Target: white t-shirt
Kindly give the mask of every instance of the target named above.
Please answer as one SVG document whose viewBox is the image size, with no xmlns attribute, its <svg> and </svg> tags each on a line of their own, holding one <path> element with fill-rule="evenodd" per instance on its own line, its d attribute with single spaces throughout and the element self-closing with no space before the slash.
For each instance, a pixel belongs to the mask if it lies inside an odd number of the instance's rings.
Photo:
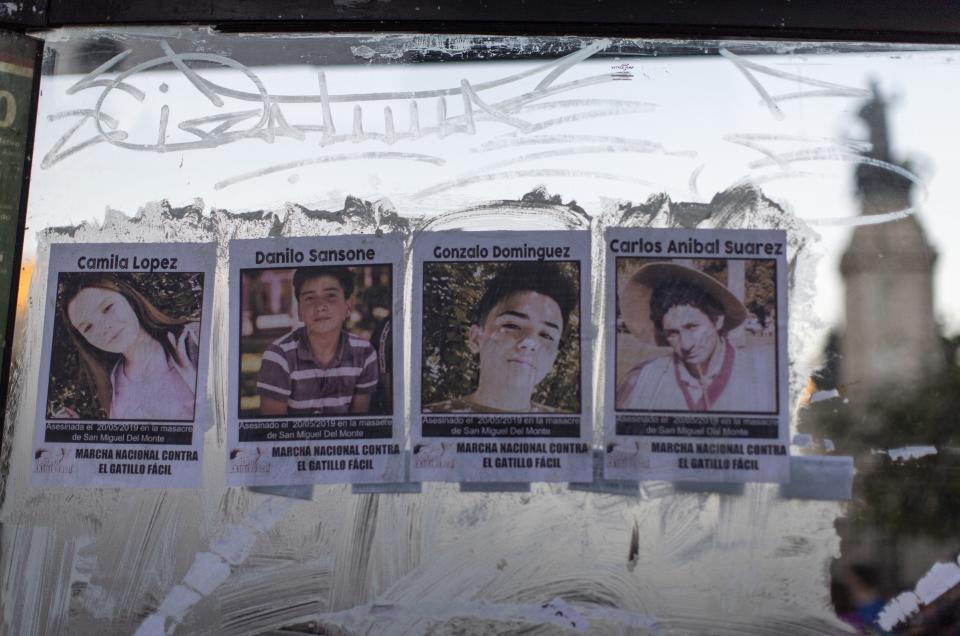
<svg viewBox="0 0 960 636">
<path fill-rule="evenodd" d="M 150 367 L 153 371 L 140 380 L 133 380 L 127 377 L 123 370 L 123 360 L 118 361 L 111 373 L 113 391 L 109 419 L 134 420 L 182 421 L 192 421 L 194 417 L 195 393 L 195 382 L 189 386 L 181 374 L 161 350 L 160 356 L 151 362 Z M 189 358 L 195 358 L 196 344 L 194 331 L 189 330 L 190 338 L 188 345 Z M 196 376 L 196 366 L 193 360 L 187 360 L 188 363 Z"/>
<path fill-rule="evenodd" d="M 634 367 L 619 385 L 616 394 L 616 408 L 623 410 L 738 412 L 743 413 L 776 412 L 777 398 L 776 356 L 774 345 L 757 345 L 737 349 L 722 341 L 726 349 L 724 362 L 718 371 L 700 381 L 689 373 L 674 355 L 659 357 Z M 706 387 L 707 399 L 702 399 Z"/>
</svg>

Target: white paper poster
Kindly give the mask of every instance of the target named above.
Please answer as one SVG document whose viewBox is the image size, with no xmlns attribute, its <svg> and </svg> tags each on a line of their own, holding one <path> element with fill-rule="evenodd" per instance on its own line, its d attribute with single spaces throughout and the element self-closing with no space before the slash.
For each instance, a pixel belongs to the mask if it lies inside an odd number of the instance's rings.
<svg viewBox="0 0 960 636">
<path fill-rule="evenodd" d="M 590 234 L 583 231 L 542 231 L 538 232 L 442 232 L 422 234 L 415 239 L 413 251 L 414 283 L 412 322 L 412 475 L 420 480 L 509 482 L 590 480 L 592 472 L 592 430 L 586 415 L 591 412 L 590 367 L 589 314 Z"/>
<path fill-rule="evenodd" d="M 33 463 L 34 484 L 109 487 L 199 487 L 204 433 L 207 421 L 206 394 L 212 289 L 214 284 L 215 244 L 52 244 L 50 252 Z"/>
<path fill-rule="evenodd" d="M 783 482 L 789 480 L 787 384 L 787 339 L 786 236 L 783 231 L 741 230 L 672 230 L 637 228 L 610 228 L 605 235 L 606 265 L 605 476 L 612 479 L 662 479 L 680 481 Z"/>
<path fill-rule="evenodd" d="M 230 246 L 230 356 L 228 450 L 227 472 L 229 485 L 288 485 L 322 483 L 373 483 L 403 481 L 402 427 L 398 426 L 402 393 L 401 300 L 403 245 L 399 235 L 356 235 L 231 241 Z"/>
</svg>

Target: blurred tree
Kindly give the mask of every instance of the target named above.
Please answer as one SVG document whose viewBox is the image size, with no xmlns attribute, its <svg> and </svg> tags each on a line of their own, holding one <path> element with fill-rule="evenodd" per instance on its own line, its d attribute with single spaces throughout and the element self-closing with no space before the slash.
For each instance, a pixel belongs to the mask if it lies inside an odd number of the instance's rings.
<svg viewBox="0 0 960 636">
<path fill-rule="evenodd" d="M 878 528 L 893 535 L 924 535 L 940 538 L 955 538 L 960 535 L 960 427 L 957 420 L 960 409 L 960 369 L 952 365 L 942 374 L 933 378 L 911 399 L 887 403 L 876 403 L 866 410 L 869 415 L 857 415 L 839 398 L 819 401 L 800 411 L 799 431 L 830 440 L 838 454 L 854 456 L 857 467 L 854 488 L 857 498 L 848 509 L 848 524 Z M 938 453 L 905 462 L 892 459 L 885 451 L 910 446 L 934 446 Z M 822 378 L 835 377 L 835 372 L 813 376 L 819 390 L 830 389 Z"/>
<path fill-rule="evenodd" d="M 775 315 L 776 305 L 776 260 L 751 260 L 746 263 L 746 279 L 744 305 L 754 313 L 764 326 L 768 317 Z"/>
</svg>

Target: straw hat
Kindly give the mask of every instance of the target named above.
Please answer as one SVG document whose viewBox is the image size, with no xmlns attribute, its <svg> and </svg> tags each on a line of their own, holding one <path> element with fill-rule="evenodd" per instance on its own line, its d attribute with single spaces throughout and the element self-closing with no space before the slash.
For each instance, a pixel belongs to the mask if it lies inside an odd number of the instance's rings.
<svg viewBox="0 0 960 636">
<path fill-rule="evenodd" d="M 668 262 L 655 262 L 643 266 L 635 272 L 620 290 L 619 299 L 622 318 L 632 334 L 643 342 L 654 342 L 661 347 L 669 345 L 657 331 L 650 317 L 650 301 L 654 290 L 664 282 L 679 282 L 697 287 L 717 302 L 722 309 L 725 317 L 722 331 L 726 332 L 741 324 L 747 318 L 747 310 L 741 301 L 719 281 L 699 270 L 686 266 Z"/>
</svg>

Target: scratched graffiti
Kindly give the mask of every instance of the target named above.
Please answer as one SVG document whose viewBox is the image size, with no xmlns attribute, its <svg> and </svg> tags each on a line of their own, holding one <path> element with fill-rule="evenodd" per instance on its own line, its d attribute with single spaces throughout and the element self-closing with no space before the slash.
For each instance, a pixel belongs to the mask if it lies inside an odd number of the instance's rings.
<svg viewBox="0 0 960 636">
<path fill-rule="evenodd" d="M 741 158 L 741 175 L 723 174 L 735 162 L 717 159 L 694 146 L 673 145 L 641 134 L 660 127 L 651 116 L 664 109 L 655 92 L 635 81 L 638 68 L 628 63 L 610 63 L 611 40 L 584 41 L 574 53 L 491 77 L 454 76 L 444 84 L 399 90 L 353 90 L 364 83 L 362 69 L 350 74 L 361 81 L 344 81 L 343 73 L 321 67 L 304 69 L 295 83 L 298 91 L 226 56 L 207 52 L 176 51 L 166 40 L 157 41 L 155 57 L 127 65 L 131 48 L 120 52 L 67 85 L 57 102 L 68 106 L 46 114 L 47 122 L 59 122 L 60 132 L 41 149 L 41 170 L 52 170 L 100 145 L 131 153 L 184 154 L 240 145 L 251 140 L 264 146 L 231 153 L 220 174 L 208 177 L 200 189 L 213 193 L 277 175 L 296 185 L 303 171 L 346 165 L 354 172 L 403 171 L 417 175 L 403 181 L 403 188 L 379 194 L 414 207 L 427 201 L 442 201 L 453 192 L 504 182 L 585 182 L 615 186 L 611 193 L 630 192 L 633 200 L 662 191 L 693 202 L 709 199 L 702 182 L 713 175 L 711 192 L 723 191 L 747 183 L 756 185 L 831 178 L 852 163 L 871 165 L 915 182 L 922 197 L 927 193 L 921 179 L 907 169 L 870 156 L 871 142 L 840 137 L 740 130 L 715 136 L 718 147 L 746 149 L 757 154 Z M 871 90 L 772 68 L 722 47 L 716 53 L 756 95 L 772 122 L 787 119 L 783 104 L 806 100 L 864 100 Z M 865 218 L 805 216 L 813 225 L 879 223 L 901 218 L 916 211 L 911 207 Z M 640 163 L 638 155 L 674 160 L 667 175 Z M 477 140 L 464 154 L 462 138 Z"/>
<path fill-rule="evenodd" d="M 303 141 L 317 136 L 321 148 L 372 140 L 390 147 L 398 142 L 433 136 L 441 139 L 457 133 L 472 135 L 485 123 L 497 122 L 524 133 L 535 133 L 569 121 L 607 115 L 611 112 L 645 112 L 655 105 L 630 99 L 612 104 L 604 100 L 585 99 L 574 102 L 538 104 L 547 98 L 579 90 L 595 84 L 617 80 L 616 74 L 608 73 L 566 82 L 561 81 L 566 70 L 604 48 L 606 41 L 589 44 L 577 52 L 529 71 L 474 85 L 467 79 L 460 80 L 460 86 L 398 93 L 376 92 L 331 95 L 323 69 L 316 72 L 316 93 L 272 95 L 252 70 L 222 55 L 199 53 L 175 53 L 167 42 L 161 41 L 162 55 L 120 72 L 111 72 L 130 54 L 129 50 L 115 56 L 66 89 L 69 95 L 99 88 L 94 109 L 67 110 L 50 115 L 50 119 L 75 118 L 75 122 L 44 155 L 41 166 L 48 169 L 73 154 L 100 142 L 131 151 L 166 152 L 213 148 L 252 138 L 271 143 L 280 136 Z M 148 95 L 133 83 L 148 70 L 166 66 L 176 68 L 209 104 L 222 112 L 173 122 L 169 105 L 160 104 L 158 128 L 153 139 L 135 139 L 132 131 L 121 128 L 118 117 L 107 112 L 120 94 L 143 103 Z M 240 181 L 313 163 L 398 158 L 442 164 L 443 159 L 414 153 L 342 153 L 268 167 L 216 183 L 218 189 Z M 397 130 L 392 106 L 382 106 L 382 130 L 364 130 L 363 110 L 385 100 L 403 100 L 409 115 L 405 130 Z M 250 85 L 250 90 L 239 90 L 212 81 L 191 65 L 201 63 L 235 71 Z M 494 88 L 512 86 L 529 77 L 539 78 L 534 88 L 488 103 L 480 94 Z M 320 121 L 294 121 L 285 114 L 284 107 L 291 104 L 319 104 Z M 533 122 L 524 116 L 531 112 L 566 107 L 593 107 L 589 110 Z M 350 124 L 336 121 L 333 105 L 343 105 L 350 109 Z M 72 140 L 86 124 L 93 124 L 96 133 L 80 140 Z M 458 114 L 448 113 L 448 99 L 460 100 L 462 111 Z M 187 140 L 171 140 L 171 125 L 186 136 Z M 256 107 L 235 109 L 226 100 Z M 421 103 L 432 107 L 433 112 L 421 114 Z M 162 84 L 159 90 L 166 93 L 170 88 Z"/>
</svg>

